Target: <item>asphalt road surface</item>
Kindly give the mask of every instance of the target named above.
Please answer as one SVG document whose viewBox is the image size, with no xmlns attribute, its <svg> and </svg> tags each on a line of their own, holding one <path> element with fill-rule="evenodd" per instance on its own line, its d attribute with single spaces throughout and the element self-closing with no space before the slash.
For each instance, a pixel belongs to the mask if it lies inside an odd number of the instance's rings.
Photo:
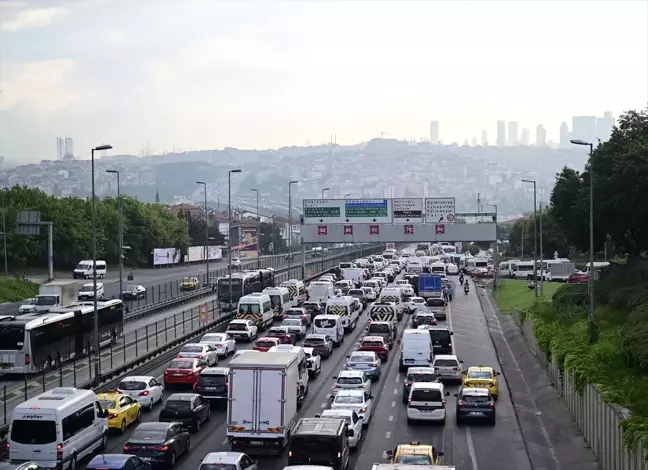
<svg viewBox="0 0 648 470">
<path fill-rule="evenodd" d="M 206 264 L 198 264 L 133 270 L 125 269 L 123 276 L 124 285 L 132 281 L 127 281 L 127 276 L 131 271 L 134 276 L 132 283 L 144 286 L 147 290 L 146 298 L 128 302 L 131 309 L 139 308 L 181 295 L 179 287 L 183 277 L 190 276 L 198 277 L 202 285 L 206 285 Z M 291 266 L 285 254 L 273 256 L 264 256 L 259 260 L 255 259 L 246 261 L 243 257 L 241 269 L 256 269 L 259 265 L 263 268 L 281 269 Z M 120 294 L 119 287 L 119 272 L 115 269 L 110 269 L 106 277 L 97 281 L 104 284 L 104 299 L 118 298 Z M 227 260 L 209 263 L 210 278 L 218 277 L 227 275 Z M 15 315 L 23 302 L 0 304 L 0 315 Z M 301 267 L 301 253 L 293 253 L 293 267 Z M 343 253 L 344 249 L 329 249 L 327 257 Z M 91 284 L 92 280 L 78 280 L 79 287 L 86 282 Z M 72 273 L 59 279 L 72 279 Z M 306 253 L 308 261 L 313 260 L 311 253 Z M 350 251 L 351 247 L 345 249 Z"/>
<path fill-rule="evenodd" d="M 532 470 L 510 397 L 506 377 L 500 377 L 500 396 L 497 406 L 497 425 L 493 426 L 464 425 L 457 427 L 454 421 L 454 394 L 459 386 L 447 386 L 452 396 L 448 398 L 448 415 L 445 426 L 424 424 L 415 426 L 407 425 L 405 407 L 401 402 L 403 376 L 398 371 L 398 353 L 394 351 L 384 365 L 380 380 L 371 388 L 376 402 L 371 422 L 365 430 L 358 450 L 353 454 L 350 468 L 369 469 L 374 462 L 384 462 L 384 452 L 399 444 L 414 441 L 433 444 L 445 454 L 445 464 L 455 465 L 458 470 Z M 475 364 L 491 364 L 499 370 L 496 354 L 478 301 L 473 288 L 469 295 L 459 294 L 451 304 L 451 311 L 446 323 L 453 329 L 454 348 L 466 367 Z M 329 393 L 333 376 L 344 367 L 346 355 L 356 348 L 363 335 L 367 316 L 365 310 L 356 329 L 347 335 L 341 347 L 336 350 L 331 358 L 322 362 L 322 373 L 312 381 L 310 391 L 300 412 L 301 416 L 313 417 L 329 405 Z M 179 470 L 195 470 L 206 453 L 230 450 L 226 439 L 225 410 L 214 409 L 210 422 L 204 424 L 199 433 L 192 435 L 191 452 L 176 463 Z M 119 453 L 133 430 L 132 426 L 124 435 L 114 435 L 110 439 L 106 453 Z M 287 456 L 259 459 L 260 469 L 281 470 L 287 463 Z M 161 408 L 157 407 L 154 411 L 143 415 L 143 421 L 156 420 Z M 161 378 L 164 370 L 163 366 L 148 370 L 149 374 Z M 401 334 L 409 318 L 408 314 L 398 327 Z M 250 344 L 238 344 L 239 349 L 251 348 Z M 224 359 L 219 365 L 227 364 Z"/>
</svg>

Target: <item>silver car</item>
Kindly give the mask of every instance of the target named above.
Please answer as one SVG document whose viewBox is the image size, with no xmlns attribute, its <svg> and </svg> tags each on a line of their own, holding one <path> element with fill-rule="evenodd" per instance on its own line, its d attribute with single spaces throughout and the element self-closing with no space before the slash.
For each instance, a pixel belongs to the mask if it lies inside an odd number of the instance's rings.
<svg viewBox="0 0 648 470">
<path fill-rule="evenodd" d="M 381 371 L 382 362 L 376 353 L 371 351 L 356 351 L 347 357 L 346 369 L 364 371 L 367 376 L 374 381 L 379 379 Z"/>
</svg>

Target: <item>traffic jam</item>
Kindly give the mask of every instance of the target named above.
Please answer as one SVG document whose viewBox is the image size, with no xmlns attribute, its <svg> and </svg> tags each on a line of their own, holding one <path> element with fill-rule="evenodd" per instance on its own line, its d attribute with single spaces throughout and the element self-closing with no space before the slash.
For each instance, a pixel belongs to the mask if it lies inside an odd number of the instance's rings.
<svg viewBox="0 0 648 470">
<path fill-rule="evenodd" d="M 500 373 L 490 364 L 465 364 L 455 353 L 450 319 L 453 296 L 457 287 L 468 293 L 470 283 L 464 276 L 462 257 L 433 244 L 403 248 L 345 263 L 306 286 L 298 279 L 239 298 L 234 318 L 223 331 L 208 332 L 199 341 L 184 345 L 160 374 L 124 377 L 115 390 L 100 393 L 63 387 L 52 389 L 17 406 L 13 413 L 7 444 L 10 463 L 31 468 L 118 470 L 172 468 L 192 454 L 192 440 L 203 441 L 204 429 L 213 416 L 225 417 L 225 452 L 220 442 L 214 444 L 215 451 L 201 457 L 199 470 L 259 469 L 268 458 L 287 457 L 288 468 L 348 468 L 352 453 L 359 449 L 375 414 L 381 378 L 396 366 L 402 378 L 398 404 L 406 409 L 406 422 L 393 422 L 394 429 L 404 426 L 443 426 L 448 418 L 456 421 L 457 426 L 477 422 L 495 425 Z M 445 469 L 443 451 L 433 442 L 404 442 L 386 452 L 383 464 L 438 465 Z M 328 389 L 321 411 L 306 417 L 302 411 L 312 389 L 317 393 Z M 113 435 L 125 436 L 119 452 L 108 444 Z M 321 373 L 326 362 L 334 363 L 331 375 Z M 450 383 L 458 386 L 452 396 L 446 388 Z"/>
</svg>

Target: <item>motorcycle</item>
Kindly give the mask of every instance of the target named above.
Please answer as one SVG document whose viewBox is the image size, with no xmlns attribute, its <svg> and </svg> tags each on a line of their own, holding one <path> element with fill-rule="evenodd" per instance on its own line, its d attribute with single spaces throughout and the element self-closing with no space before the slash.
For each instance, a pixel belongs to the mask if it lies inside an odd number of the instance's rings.
<svg viewBox="0 0 648 470">
<path fill-rule="evenodd" d="M 464 293 L 467 294 L 469 293 L 469 288 L 470 287 L 466 286 L 464 288 Z"/>
</svg>

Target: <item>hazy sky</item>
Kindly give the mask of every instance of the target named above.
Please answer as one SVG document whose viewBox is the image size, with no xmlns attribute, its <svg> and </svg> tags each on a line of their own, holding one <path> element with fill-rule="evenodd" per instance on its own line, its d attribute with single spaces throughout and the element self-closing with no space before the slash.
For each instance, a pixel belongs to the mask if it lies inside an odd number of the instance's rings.
<svg viewBox="0 0 648 470">
<path fill-rule="evenodd" d="M 339 1 L 263 2 L 94 0 L 66 2 L 29 0 L 1 5 L 0 156 L 25 161 L 55 158 L 57 135 L 74 137 L 75 154 L 86 158 L 91 146 L 107 142 L 115 147 L 114 153 L 139 153 L 148 140 L 154 151 L 232 147 L 261 148 L 321 143 L 335 132 L 339 144 L 353 143 L 379 136 L 384 130 L 388 137 L 426 137 L 430 119 L 440 120 L 441 138 L 447 142 L 478 136 L 484 128 L 494 143 L 496 119 L 517 120 L 534 135 L 538 122 L 548 127 L 550 139 L 557 139 L 558 125 L 576 115 L 600 115 L 607 109 L 617 115 L 623 110 L 644 107 L 648 99 L 648 7 L 646 1 L 525 1 Z"/>
</svg>

